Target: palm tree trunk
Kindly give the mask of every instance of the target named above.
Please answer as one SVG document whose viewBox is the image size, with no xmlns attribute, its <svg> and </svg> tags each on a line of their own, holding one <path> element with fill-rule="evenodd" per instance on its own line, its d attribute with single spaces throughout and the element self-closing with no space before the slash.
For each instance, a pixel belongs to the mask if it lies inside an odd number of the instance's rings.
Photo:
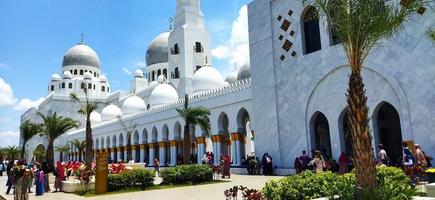
<svg viewBox="0 0 435 200">
<path fill-rule="evenodd" d="M 49 172 L 52 172 L 54 168 L 54 149 L 53 142 L 55 141 L 50 138 L 49 141 L 47 148 L 46 155 L 46 160 L 48 167 Z"/>
<path fill-rule="evenodd" d="M 63 152 L 62 151 L 58 152 L 60 153 L 59 157 L 59 161 L 63 162 Z"/>
<path fill-rule="evenodd" d="M 131 134 L 129 131 L 127 134 L 128 137 L 127 142 L 127 157 L 126 159 L 128 162 L 131 157 L 132 159 L 132 154 L 131 139 Z"/>
<path fill-rule="evenodd" d="M 347 108 L 350 131 L 352 139 L 352 145 L 354 157 L 354 163 L 356 171 L 356 184 L 355 199 L 361 199 L 363 194 L 369 194 L 376 186 L 376 170 L 374 160 L 372 145 L 372 139 L 368 124 L 368 112 L 367 99 L 361 74 L 361 65 L 357 64 L 353 65 L 351 74 L 349 78 L 347 100 Z M 357 61 L 352 63 L 358 63 Z"/>
<path fill-rule="evenodd" d="M 24 140 L 23 145 L 23 146 L 21 150 L 21 154 L 20 158 L 23 159 L 24 159 L 25 149 L 26 140 L 25 142 Z"/>
<path fill-rule="evenodd" d="M 92 167 L 92 163 L 94 156 L 93 144 L 92 133 L 90 118 L 90 112 L 87 117 L 86 126 L 86 150 L 85 148 L 86 167 L 89 169 L 93 168 Z"/>
<path fill-rule="evenodd" d="M 82 161 L 82 150 L 78 151 L 78 160 L 81 161 Z"/>
<path fill-rule="evenodd" d="M 186 124 L 184 130 L 183 147 L 183 158 L 184 164 L 191 164 L 190 158 L 191 152 L 191 145 L 190 132 L 189 123 L 186 122 Z"/>
</svg>

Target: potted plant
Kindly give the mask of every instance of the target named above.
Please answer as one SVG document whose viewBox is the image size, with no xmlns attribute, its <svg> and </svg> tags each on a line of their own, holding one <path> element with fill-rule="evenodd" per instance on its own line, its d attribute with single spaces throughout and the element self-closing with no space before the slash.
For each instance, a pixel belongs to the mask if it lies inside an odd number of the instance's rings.
<svg viewBox="0 0 435 200">
<path fill-rule="evenodd" d="M 435 168 L 429 168 L 431 169 L 427 169 L 426 172 L 428 176 L 428 179 L 429 183 L 435 183 Z"/>
</svg>

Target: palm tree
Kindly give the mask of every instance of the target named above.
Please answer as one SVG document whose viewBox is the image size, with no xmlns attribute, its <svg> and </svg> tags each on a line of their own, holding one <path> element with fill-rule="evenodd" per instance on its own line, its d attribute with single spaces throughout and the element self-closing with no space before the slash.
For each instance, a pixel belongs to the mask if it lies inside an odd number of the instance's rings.
<svg viewBox="0 0 435 200">
<path fill-rule="evenodd" d="M 374 47 L 380 43 L 382 39 L 387 39 L 398 33 L 410 15 L 423 5 L 423 0 L 401 0 L 402 6 L 392 4 L 386 0 L 306 0 L 310 3 L 314 5 L 327 20 L 329 26 L 334 30 L 341 42 L 348 59 L 350 70 L 347 93 L 347 111 L 353 150 L 355 168 L 357 176 L 355 197 L 359 199 L 364 192 L 371 192 L 376 186 L 376 174 L 372 147 L 371 144 L 372 139 L 369 128 L 368 108 L 364 85 L 361 73 L 366 58 Z"/>
<path fill-rule="evenodd" d="M 208 116 L 210 115 L 210 111 L 206 108 L 202 107 L 190 107 L 189 109 L 189 100 L 188 95 L 185 95 L 184 109 L 176 109 L 180 116 L 185 120 L 183 144 L 183 160 L 184 164 L 190 164 L 190 159 L 192 143 L 190 133 L 190 126 L 194 126 L 199 125 L 204 131 L 207 135 L 210 133 L 210 127 L 209 120 Z"/>
<path fill-rule="evenodd" d="M 132 134 L 135 130 L 137 126 L 137 124 L 132 121 L 127 125 L 126 122 L 123 121 L 121 116 L 118 116 L 118 119 L 121 125 L 125 131 L 127 135 L 127 156 L 126 160 L 128 161 L 131 157 L 132 159 L 132 153 L 131 140 L 131 136 Z"/>
<path fill-rule="evenodd" d="M 9 160 L 14 160 L 18 159 L 18 156 L 19 158 L 21 152 L 21 148 L 17 147 L 19 146 L 12 145 L 14 146 L 6 146 L 8 147 L 4 148 L 4 152 L 6 156 Z"/>
<path fill-rule="evenodd" d="M 59 158 L 60 161 L 63 161 L 63 153 L 65 152 L 69 152 L 70 150 L 70 149 L 69 145 L 65 145 L 63 146 L 57 146 L 55 147 L 55 151 L 59 152 L 60 153 Z"/>
<path fill-rule="evenodd" d="M 73 128 L 77 128 L 78 126 L 78 122 L 70 118 L 59 116 L 58 116 L 56 112 L 52 115 L 50 116 L 46 116 L 39 112 L 38 113 L 38 114 L 43 120 L 42 132 L 48 137 L 48 144 L 45 157 L 46 157 L 46 162 L 48 163 L 49 167 L 49 171 L 53 170 L 54 159 L 53 150 L 53 144 L 55 139 L 63 134 L 69 130 Z"/>
<path fill-rule="evenodd" d="M 81 157 L 82 155 L 83 150 L 87 147 L 86 141 L 81 141 L 77 139 L 76 139 L 72 141 L 71 140 L 71 144 L 73 144 L 78 150 L 79 157 L 79 161 L 82 161 Z M 86 154 L 85 156 L 87 156 Z"/>
<path fill-rule="evenodd" d="M 427 32 L 429 38 L 434 42 L 435 42 L 435 29 L 430 28 Z"/>
<path fill-rule="evenodd" d="M 83 104 L 80 100 L 76 94 L 72 93 L 70 95 L 71 100 L 81 105 L 81 107 L 78 112 L 86 117 L 86 150 L 85 154 L 86 160 L 86 167 L 91 170 L 94 152 L 93 145 L 92 130 L 90 117 L 91 113 L 97 109 L 97 104 L 93 102 L 90 102 L 88 96 L 88 89 L 85 84 L 85 83 L 82 82 L 81 87 L 85 95 L 85 101 Z"/>
<path fill-rule="evenodd" d="M 21 151 L 21 156 L 19 156 L 23 159 L 24 158 L 25 150 L 25 145 L 32 137 L 40 132 L 41 132 L 41 125 L 30 122 L 30 120 L 26 120 L 23 124 L 21 124 L 20 128 L 23 138 L 23 145 Z"/>
</svg>

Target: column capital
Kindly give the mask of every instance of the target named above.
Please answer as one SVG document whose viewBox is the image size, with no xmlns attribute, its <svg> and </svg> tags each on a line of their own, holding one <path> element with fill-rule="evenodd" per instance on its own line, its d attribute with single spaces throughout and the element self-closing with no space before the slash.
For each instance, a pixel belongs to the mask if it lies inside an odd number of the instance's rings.
<svg viewBox="0 0 435 200">
<path fill-rule="evenodd" d="M 234 141 L 240 140 L 240 138 L 241 134 L 238 132 L 235 132 L 231 133 L 231 140 Z"/>
<path fill-rule="evenodd" d="M 132 145 L 132 149 L 133 151 L 136 150 L 136 145 Z"/>
<path fill-rule="evenodd" d="M 117 151 L 121 151 L 121 147 L 117 147 Z"/>
<path fill-rule="evenodd" d="M 156 147 L 156 144 L 154 143 L 149 143 L 148 145 L 150 149 L 152 149 Z"/>
<path fill-rule="evenodd" d="M 205 144 L 205 137 L 196 137 L 197 144 Z"/>
<path fill-rule="evenodd" d="M 166 147 L 167 143 L 167 141 L 162 141 L 158 143 L 159 147 L 159 148 L 163 148 Z"/>
<path fill-rule="evenodd" d="M 172 147 L 177 146 L 178 140 L 171 140 L 170 143 L 171 148 Z"/>
<path fill-rule="evenodd" d="M 141 150 L 145 149 L 146 145 L 147 144 L 140 144 L 140 148 Z"/>
<path fill-rule="evenodd" d="M 222 136 L 220 135 L 212 135 L 211 139 L 212 141 L 212 142 L 216 143 L 217 142 L 221 142 L 222 138 Z"/>
</svg>

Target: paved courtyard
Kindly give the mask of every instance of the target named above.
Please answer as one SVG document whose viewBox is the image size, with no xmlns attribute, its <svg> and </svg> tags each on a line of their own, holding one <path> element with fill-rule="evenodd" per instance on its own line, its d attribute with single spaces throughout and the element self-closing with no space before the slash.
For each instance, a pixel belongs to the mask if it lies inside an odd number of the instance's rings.
<svg viewBox="0 0 435 200">
<path fill-rule="evenodd" d="M 220 200 L 225 199 L 224 194 L 224 190 L 236 185 L 243 185 L 252 188 L 261 189 L 268 180 L 283 178 L 281 177 L 250 176 L 244 175 L 233 175 L 229 182 L 205 185 L 193 186 L 168 189 L 137 192 L 120 194 L 99 196 L 99 197 L 86 198 L 71 194 L 61 193 L 47 193 L 37 198 L 33 192 L 29 196 L 31 200 L 41 199 L 48 200 L 79 200 L 83 199 L 92 200 L 122 200 L 145 199 L 174 200 Z M 13 194 L 5 195 L 6 188 L 5 184 L 7 178 L 4 176 L 0 178 L 0 195 L 8 200 L 13 200 Z M 35 191 L 33 187 L 31 191 Z"/>
</svg>

